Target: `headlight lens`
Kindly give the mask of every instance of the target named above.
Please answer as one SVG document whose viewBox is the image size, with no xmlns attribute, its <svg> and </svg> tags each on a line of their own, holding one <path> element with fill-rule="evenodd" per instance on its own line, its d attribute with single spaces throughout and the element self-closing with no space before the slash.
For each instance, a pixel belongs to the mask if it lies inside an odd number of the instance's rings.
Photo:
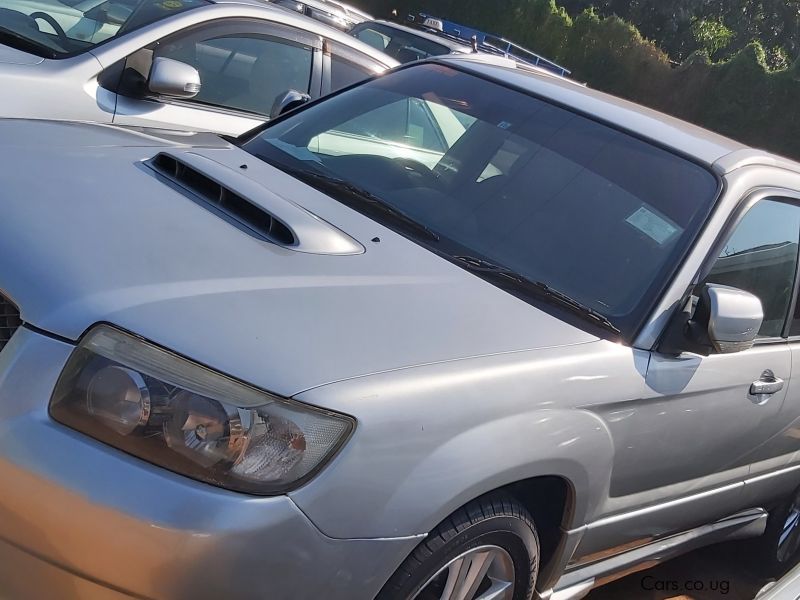
<svg viewBox="0 0 800 600">
<path fill-rule="evenodd" d="M 284 493 L 306 481 L 332 456 L 350 434 L 355 424 L 351 418 L 278 397 L 238 382 L 134 336 L 105 325 L 94 328 L 85 336 L 70 358 L 57 384 L 50 406 L 51 415 L 55 420 L 115 447 L 165 468 L 228 489 L 264 495 Z"/>
</svg>

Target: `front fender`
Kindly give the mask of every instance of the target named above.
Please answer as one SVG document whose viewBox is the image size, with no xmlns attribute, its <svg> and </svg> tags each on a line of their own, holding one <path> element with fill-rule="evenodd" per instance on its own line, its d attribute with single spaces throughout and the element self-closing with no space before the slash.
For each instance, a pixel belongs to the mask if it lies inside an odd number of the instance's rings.
<svg viewBox="0 0 800 600">
<path fill-rule="evenodd" d="M 575 491 L 570 526 L 575 528 L 588 522 L 607 498 L 614 455 L 612 436 L 600 417 L 584 406 L 639 397 L 647 358 L 619 345 L 599 342 L 581 345 L 450 362 L 380 374 L 316 388 L 297 396 L 300 400 L 354 415 L 358 420 L 356 431 L 341 453 L 315 480 L 289 495 L 323 532 L 333 538 L 390 537 L 426 534 L 454 510 L 482 494 L 514 482 L 538 476 L 557 476 L 567 480 Z"/>
</svg>

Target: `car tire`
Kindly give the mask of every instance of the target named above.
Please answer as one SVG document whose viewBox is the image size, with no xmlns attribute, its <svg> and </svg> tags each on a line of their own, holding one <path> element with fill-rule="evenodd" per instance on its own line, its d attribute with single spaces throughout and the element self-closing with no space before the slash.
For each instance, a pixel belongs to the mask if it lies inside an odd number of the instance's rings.
<svg viewBox="0 0 800 600">
<path fill-rule="evenodd" d="M 475 590 L 464 597 L 468 600 L 480 600 L 485 597 L 507 600 L 528 600 L 532 597 L 539 566 L 539 543 L 535 524 L 526 509 L 509 495 L 502 493 L 492 493 L 471 502 L 448 517 L 422 541 L 385 585 L 376 600 L 444 600 L 457 597 L 452 588 Z M 490 595 L 501 590 L 498 595 Z"/>
<path fill-rule="evenodd" d="M 789 498 L 770 513 L 765 533 L 757 542 L 759 546 L 757 555 L 761 557 L 761 562 L 764 569 L 771 576 L 781 576 L 796 564 L 800 558 L 800 487 Z"/>
</svg>

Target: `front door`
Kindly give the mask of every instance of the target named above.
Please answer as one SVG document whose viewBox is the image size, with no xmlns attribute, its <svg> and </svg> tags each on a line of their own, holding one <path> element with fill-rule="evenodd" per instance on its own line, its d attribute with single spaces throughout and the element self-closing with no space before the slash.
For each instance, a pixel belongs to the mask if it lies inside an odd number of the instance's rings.
<svg viewBox="0 0 800 600">
<path fill-rule="evenodd" d="M 751 292 L 761 299 L 765 316 L 755 347 L 741 353 L 703 357 L 686 353 L 677 357 L 653 353 L 647 370 L 645 395 L 639 400 L 603 407 L 603 418 L 613 436 L 615 455 L 609 499 L 596 523 L 591 524 L 576 558 L 580 561 L 626 544 L 641 543 L 723 518 L 748 507 L 743 489 L 752 464 L 775 433 L 775 421 L 786 401 L 792 369 L 792 355 L 784 335 L 795 285 L 800 234 L 800 208 L 791 202 L 772 198 L 761 200 L 748 209 L 730 233 L 704 282 L 727 285 Z M 777 382 L 772 393 L 756 394 L 758 382 Z"/>
<path fill-rule="evenodd" d="M 310 35 L 284 26 L 230 20 L 193 28 L 134 53 L 127 60 L 114 119 L 115 124 L 212 131 L 233 135 L 238 135 L 264 122 L 269 116 L 275 101 L 287 91 L 293 90 L 318 96 L 320 87 L 321 42 Z M 146 80 L 154 57 L 170 58 L 194 66 L 200 74 L 201 90 L 193 99 L 181 100 L 151 94 L 146 91 Z"/>
</svg>

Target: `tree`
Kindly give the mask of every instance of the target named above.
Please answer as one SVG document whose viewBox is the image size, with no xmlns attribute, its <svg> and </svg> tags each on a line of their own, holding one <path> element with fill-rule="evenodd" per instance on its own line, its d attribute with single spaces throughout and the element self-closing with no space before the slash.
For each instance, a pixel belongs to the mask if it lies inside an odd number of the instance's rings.
<svg viewBox="0 0 800 600">
<path fill-rule="evenodd" d="M 713 57 L 721 50 L 729 46 L 735 35 L 733 31 L 728 28 L 720 21 L 708 19 L 701 19 L 695 17 L 692 21 L 691 27 L 694 38 L 700 49 L 706 51 L 709 56 Z"/>
</svg>

